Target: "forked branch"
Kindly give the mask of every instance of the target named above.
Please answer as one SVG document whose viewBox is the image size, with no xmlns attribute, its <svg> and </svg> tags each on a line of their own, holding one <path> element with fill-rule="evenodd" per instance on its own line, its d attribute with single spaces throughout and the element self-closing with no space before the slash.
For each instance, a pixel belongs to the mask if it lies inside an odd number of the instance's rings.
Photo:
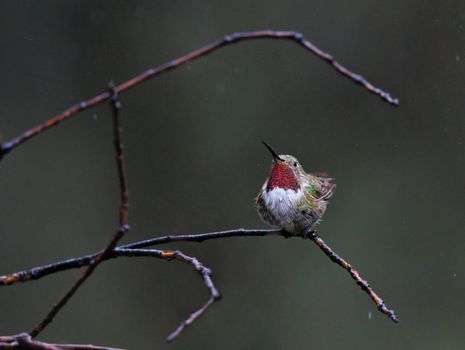
<svg viewBox="0 0 465 350">
<path fill-rule="evenodd" d="M 28 334 L 34 339 L 46 326 L 52 322 L 54 318 L 58 313 L 66 304 L 85 281 L 89 278 L 100 263 L 105 260 L 108 255 L 113 251 L 119 241 L 129 229 L 128 220 L 128 199 L 129 201 L 128 187 L 125 172 L 125 167 L 121 135 L 122 131 L 121 129 L 119 112 L 121 108 L 117 93 L 113 86 L 110 83 L 111 100 L 113 119 L 114 143 L 118 176 L 120 184 L 120 197 L 119 220 L 119 226 L 115 234 L 102 252 L 93 257 L 89 263 L 87 268 L 68 291 L 51 309 L 48 313 Z"/>
<path fill-rule="evenodd" d="M 54 318 L 81 286 L 92 274 L 99 264 L 107 260 L 122 257 L 154 257 L 166 260 L 177 260 L 191 265 L 201 276 L 210 294 L 208 301 L 180 324 L 176 330 L 168 336 L 167 340 L 172 341 L 189 325 L 204 313 L 221 296 L 211 278 L 211 271 L 195 258 L 178 251 L 170 251 L 145 248 L 171 242 L 185 241 L 194 242 L 202 242 L 206 240 L 238 236 L 242 237 L 280 235 L 287 238 L 288 234 L 282 230 L 262 229 L 252 230 L 242 229 L 196 234 L 174 235 L 163 236 L 116 247 L 119 241 L 129 229 L 128 218 L 129 195 L 123 150 L 120 116 L 121 105 L 118 99 L 119 95 L 149 79 L 179 67 L 184 64 L 204 56 L 222 47 L 247 40 L 268 38 L 289 40 L 293 41 L 329 64 L 341 75 L 362 86 L 369 92 L 374 94 L 395 107 L 400 101 L 380 88 L 373 85 L 360 75 L 354 73 L 339 63 L 329 54 L 321 50 L 304 37 L 301 33 L 290 31 L 277 31 L 265 30 L 251 32 L 233 33 L 180 57 L 148 70 L 117 86 L 111 85 L 109 90 L 79 103 L 39 125 L 30 129 L 9 141 L 0 144 L 0 160 L 8 153 L 20 145 L 34 137 L 83 111 L 109 100 L 112 108 L 112 120 L 117 170 L 120 187 L 120 197 L 118 229 L 104 249 L 94 254 L 65 260 L 0 277 L 0 285 L 4 286 L 38 279 L 51 274 L 71 269 L 85 267 L 85 271 L 76 281 L 70 289 L 51 309 L 44 318 L 27 334 L 20 334 L 13 336 L 0 337 L 0 349 L 83 350 L 91 349 L 98 350 L 106 349 L 117 350 L 112 348 L 89 345 L 57 344 L 44 343 L 34 339 L 52 322 Z M 379 310 L 397 323 L 397 319 L 393 310 L 389 309 L 353 266 L 337 255 L 314 231 L 307 236 L 333 261 L 346 270 L 357 283 L 371 298 L 376 304 Z"/>
<path fill-rule="evenodd" d="M 192 242 L 201 242 L 212 239 L 218 239 L 230 237 L 256 237 L 278 235 L 286 238 L 290 237 L 287 232 L 277 229 L 241 229 L 214 232 L 194 234 L 166 235 L 117 247 L 109 254 L 104 259 L 113 259 L 122 256 L 155 256 L 167 259 L 167 256 L 162 251 L 141 249 L 142 248 L 173 242 L 185 241 Z M 96 256 L 101 253 L 97 253 L 89 255 L 65 260 L 46 265 L 40 266 L 27 270 L 16 272 L 8 275 L 0 276 L 0 285 L 5 285 L 39 279 L 45 276 L 58 272 L 81 267 L 88 265 L 92 260 Z M 368 282 L 362 278 L 357 270 L 350 264 L 333 251 L 329 245 L 313 230 L 306 236 L 311 240 L 334 262 L 346 270 L 361 288 L 361 289 L 367 293 L 376 305 L 380 312 L 386 315 L 395 322 L 398 322 L 394 310 L 388 308 L 384 302 L 370 286 Z M 211 293 L 212 298 L 215 294 L 207 282 L 204 276 L 204 280 Z M 210 299 L 206 306 L 210 305 L 214 301 Z M 183 254 L 179 252 L 176 254 Z"/>
</svg>

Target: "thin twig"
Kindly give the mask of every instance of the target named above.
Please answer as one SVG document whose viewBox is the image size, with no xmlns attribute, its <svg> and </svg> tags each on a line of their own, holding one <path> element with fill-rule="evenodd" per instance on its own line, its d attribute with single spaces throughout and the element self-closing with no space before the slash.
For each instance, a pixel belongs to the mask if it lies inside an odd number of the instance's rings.
<svg viewBox="0 0 465 350">
<path fill-rule="evenodd" d="M 221 297 L 211 278 L 212 271 L 208 268 L 207 268 L 194 257 L 191 257 L 178 250 L 174 251 L 165 251 L 153 249 L 136 249 L 122 248 L 114 251 L 117 256 L 127 256 L 131 257 L 146 256 L 163 258 L 169 261 L 175 259 L 192 265 L 197 272 L 201 275 L 210 293 L 210 297 L 207 302 L 194 312 L 190 314 L 190 316 L 179 325 L 178 328 L 167 337 L 167 341 L 170 342 L 180 335 L 183 330 L 201 316 L 207 309 L 207 308 Z"/>
<path fill-rule="evenodd" d="M 130 227 L 126 227 L 128 224 L 129 193 L 126 172 L 124 154 L 124 146 L 122 142 L 122 131 L 120 119 L 120 112 L 122 105 L 118 98 L 118 93 L 114 86 L 113 82 L 109 82 L 109 86 L 112 93 L 111 100 L 113 123 L 113 130 L 114 144 L 118 176 L 120 188 L 120 199 L 119 222 L 120 231 L 127 231 Z M 117 242 L 114 243 L 113 248 L 115 247 Z"/>
<path fill-rule="evenodd" d="M 42 342 L 32 338 L 29 334 L 25 333 L 12 336 L 0 336 L 0 349 L 6 349 L 29 350 L 124 350 L 117 348 L 96 346 L 87 344 L 54 344 Z"/>
<path fill-rule="evenodd" d="M 307 234 L 307 238 L 311 239 L 332 261 L 340 266 L 347 271 L 360 287 L 364 291 L 366 292 L 377 306 L 378 310 L 389 317 L 393 321 L 397 323 L 398 320 L 395 314 L 394 310 L 388 308 L 384 302 L 383 299 L 378 296 L 370 286 L 368 282 L 362 278 L 357 270 L 349 263 L 332 250 L 318 234 L 318 233 L 314 230 Z"/>
<path fill-rule="evenodd" d="M 120 250 L 140 248 L 175 242 L 185 241 L 192 242 L 202 242 L 206 240 L 230 237 L 243 237 L 266 236 L 276 235 L 288 238 L 288 233 L 278 229 L 241 229 L 213 232 L 196 234 L 168 235 L 132 243 L 117 247 L 104 259 L 110 259 L 118 257 Z M 0 285 L 5 285 L 37 279 L 56 272 L 63 271 L 88 265 L 92 258 L 101 253 L 93 254 L 73 259 L 69 259 L 51 264 L 41 266 L 28 270 L 18 272 L 8 275 L 0 276 Z M 388 308 L 382 299 L 375 293 L 366 280 L 362 279 L 357 270 L 333 251 L 316 232 L 311 232 L 308 236 L 330 259 L 347 271 L 356 282 L 370 297 L 375 303 L 380 311 L 385 314 L 394 321 L 397 322 L 394 310 Z"/>
<path fill-rule="evenodd" d="M 28 333 L 33 339 L 50 324 L 58 313 L 66 304 L 79 288 L 92 274 L 97 267 L 102 261 L 106 260 L 108 255 L 113 251 L 119 241 L 129 229 L 128 221 L 128 187 L 125 174 L 125 166 L 123 152 L 123 147 L 121 139 L 121 130 L 119 116 L 119 112 L 121 108 L 117 93 L 113 86 L 110 86 L 113 117 L 114 143 L 121 196 L 119 212 L 119 225 L 118 229 L 103 251 L 89 261 L 89 265 L 85 271 L 76 281 L 68 291 L 51 309 L 41 322 L 40 322 Z"/>
<path fill-rule="evenodd" d="M 337 72 L 358 84 L 363 86 L 369 92 L 376 95 L 393 106 L 399 105 L 399 99 L 391 96 L 389 93 L 380 88 L 375 86 L 360 75 L 351 71 L 335 60 L 333 56 L 323 51 L 308 40 L 301 33 L 293 31 L 284 31 L 262 30 L 264 31 L 242 32 L 234 33 L 226 36 L 198 49 L 160 65 L 146 70 L 140 74 L 115 87 L 115 92 L 121 94 L 149 79 L 206 55 L 222 47 L 247 40 L 268 38 L 290 40 L 295 42 L 319 58 L 332 66 Z M 49 119 L 43 123 L 28 130 L 10 141 L 0 144 L 0 159 L 6 154 L 21 144 L 46 130 L 51 128 L 83 111 L 96 106 L 112 97 L 111 92 L 105 91 L 93 97 L 78 103 L 70 107 L 63 112 Z"/>
</svg>

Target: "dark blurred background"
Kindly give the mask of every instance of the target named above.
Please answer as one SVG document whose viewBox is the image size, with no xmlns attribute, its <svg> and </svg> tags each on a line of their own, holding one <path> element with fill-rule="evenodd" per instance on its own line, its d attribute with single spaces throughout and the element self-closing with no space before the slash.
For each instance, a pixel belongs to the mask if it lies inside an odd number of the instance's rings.
<svg viewBox="0 0 465 350">
<path fill-rule="evenodd" d="M 338 190 L 319 229 L 326 241 L 357 268 L 401 318 L 397 325 L 378 312 L 372 302 L 349 277 L 310 242 L 278 238 L 233 238 L 194 244 L 170 245 L 198 258 L 212 269 L 223 298 L 171 345 L 166 345 L 163 338 L 208 297 L 201 279 L 189 265 L 152 259 L 120 259 L 102 265 L 39 338 L 47 341 L 92 343 L 135 349 L 431 349 L 465 349 L 464 191 L 465 176 L 465 1 L 443 1 L 242 1 L 189 2 L 175 1 L 56 1 L 5 1 L 1 2 L 0 41 L 0 138 L 5 141 L 80 101 L 104 90 L 109 79 L 119 83 L 149 67 L 158 65 L 229 33 L 257 29 L 298 30 L 345 65 L 402 99 L 400 107 L 395 109 L 334 72 L 330 67 L 291 42 L 263 40 L 233 45 L 144 84 L 122 96 L 125 142 L 131 201 L 129 242 L 174 232 L 201 232 L 241 227 L 264 227 L 253 208 L 253 198 L 269 172 L 270 156 L 259 141 L 266 140 L 282 153 L 295 154 L 308 171 L 324 170 L 337 178 Z M 0 274 L 97 251 L 109 240 L 117 224 L 118 185 L 115 171 L 109 108 L 106 104 L 83 113 L 14 150 L 0 164 Z M 80 272 L 75 271 L 52 275 L 39 281 L 0 288 L 0 335 L 29 331 L 68 288 Z"/>
</svg>

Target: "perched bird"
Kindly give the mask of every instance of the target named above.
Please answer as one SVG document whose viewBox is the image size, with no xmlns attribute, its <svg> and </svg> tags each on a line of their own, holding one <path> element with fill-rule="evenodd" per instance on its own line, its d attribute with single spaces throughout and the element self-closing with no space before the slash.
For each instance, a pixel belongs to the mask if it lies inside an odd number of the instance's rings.
<svg viewBox="0 0 465 350">
<path fill-rule="evenodd" d="M 290 155 L 278 155 L 269 144 L 263 141 L 264 144 L 272 154 L 273 159 L 270 173 L 255 200 L 258 213 L 264 222 L 283 229 L 291 235 L 300 235 L 304 237 L 313 231 L 314 226 L 318 223 L 325 211 L 328 201 L 332 196 L 336 186 L 332 178 L 328 177 L 326 173 L 311 173 L 307 174 L 296 158 Z"/>
</svg>

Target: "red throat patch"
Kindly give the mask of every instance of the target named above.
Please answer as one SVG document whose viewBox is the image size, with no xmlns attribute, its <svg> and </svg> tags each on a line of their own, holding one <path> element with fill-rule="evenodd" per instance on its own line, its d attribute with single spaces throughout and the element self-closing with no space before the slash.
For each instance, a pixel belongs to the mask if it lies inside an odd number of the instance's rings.
<svg viewBox="0 0 465 350">
<path fill-rule="evenodd" d="M 293 171 L 287 163 L 277 162 L 272 169 L 270 173 L 267 185 L 266 190 L 269 191 L 275 188 L 281 188 L 285 190 L 291 189 L 297 192 L 300 187 L 296 177 L 295 176 Z"/>
</svg>

